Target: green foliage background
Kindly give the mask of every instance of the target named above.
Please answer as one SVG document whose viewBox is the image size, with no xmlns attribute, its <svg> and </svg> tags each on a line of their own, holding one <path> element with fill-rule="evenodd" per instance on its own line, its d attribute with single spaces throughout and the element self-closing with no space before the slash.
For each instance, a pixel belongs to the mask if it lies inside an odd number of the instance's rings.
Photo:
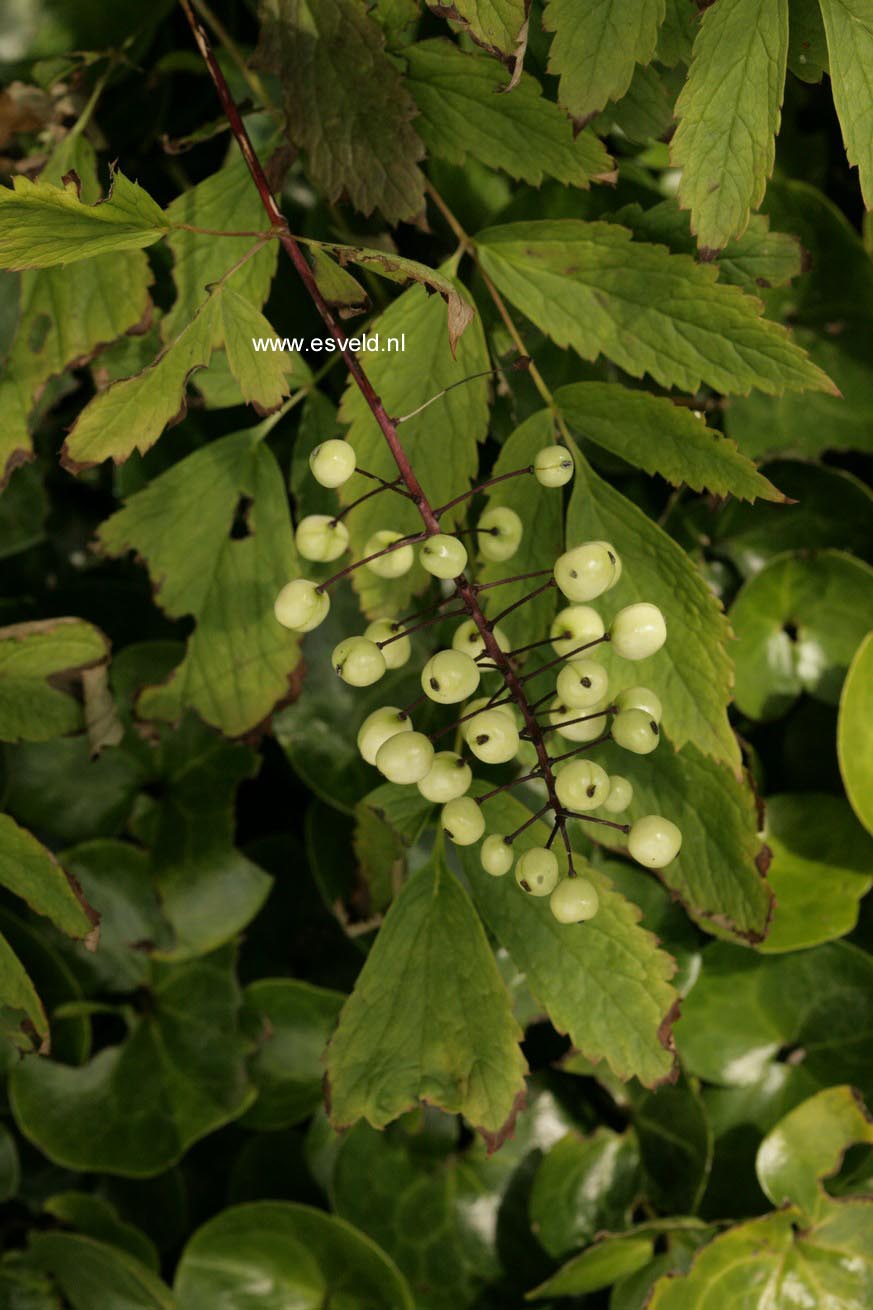
<svg viewBox="0 0 873 1310">
<path fill-rule="evenodd" d="M 612 540 L 625 570 L 603 613 L 643 598 L 667 614 L 668 647 L 614 683 L 651 682 L 664 700 L 664 738 L 653 757 L 621 759 L 641 812 L 665 812 L 684 829 L 682 855 L 656 879 L 625 860 L 619 842 L 574 832 L 574 849 L 601 893 L 601 913 L 583 929 L 568 928 L 437 838 L 432 806 L 378 778 L 355 751 L 356 726 L 376 704 L 413 700 L 422 663 L 452 628 L 424 630 L 406 669 L 366 692 L 344 686 L 328 665 L 331 646 L 372 616 L 416 609 L 429 580 L 419 568 L 394 583 L 359 573 L 303 645 L 273 619 L 273 597 L 299 570 L 292 523 L 338 504 L 308 476 L 308 453 L 325 436 L 348 435 L 364 468 L 393 477 L 390 451 L 336 355 L 253 354 L 251 336 L 324 336 L 324 328 L 267 226 L 182 12 L 171 4 L 33 0 L 0 17 L 0 591 L 0 1196 L 3 1212 L 0 1306 L 16 1310 L 290 1310 L 512 1310 L 525 1304 L 663 1310 L 873 1307 L 873 923 L 866 895 L 873 882 L 873 244 L 873 0 L 454 0 L 269 0 L 201 5 L 223 70 L 289 220 L 350 332 L 406 333 L 406 353 L 362 356 L 389 413 L 404 416 L 453 383 L 477 373 L 399 429 L 432 504 L 529 461 L 558 435 L 573 447 L 578 472 L 564 500 L 525 479 L 497 484 L 487 499 L 521 514 L 527 535 L 511 565 L 477 563 L 481 582 L 548 567 L 567 541 Z M 348 518 L 355 553 L 378 527 L 417 528 L 414 507 L 373 498 Z M 506 620 L 514 646 L 542 636 L 553 608 L 543 597 Z M 489 822 L 509 831 L 537 804 L 522 789 L 489 804 Z M 356 476 L 340 492 L 347 504 L 366 488 Z"/>
</svg>

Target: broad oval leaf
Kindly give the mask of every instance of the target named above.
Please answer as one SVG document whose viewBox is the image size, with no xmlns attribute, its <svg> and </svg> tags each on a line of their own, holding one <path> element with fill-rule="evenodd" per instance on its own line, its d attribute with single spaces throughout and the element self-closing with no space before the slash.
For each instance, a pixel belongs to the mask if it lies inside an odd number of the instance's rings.
<svg viewBox="0 0 873 1310">
<path fill-rule="evenodd" d="M 115 1310 L 122 1304 L 126 1310 L 176 1310 L 175 1301 L 166 1284 L 144 1264 L 126 1252 L 90 1237 L 59 1232 L 45 1232 L 32 1235 L 27 1257 L 38 1268 L 49 1274 L 73 1310 Z"/>
<path fill-rule="evenodd" d="M 261 978 L 247 986 L 245 994 L 245 1005 L 258 1020 L 260 1028 L 258 1048 L 251 1061 L 250 1073 L 259 1097 L 242 1121 L 244 1127 L 272 1131 L 296 1124 L 309 1117 L 322 1102 L 323 1067 L 322 1057 L 345 998 L 341 993 L 293 979 Z"/>
<path fill-rule="evenodd" d="M 863 639 L 855 654 L 846 676 L 840 702 L 837 743 L 840 768 L 848 798 L 857 816 L 871 834 L 873 834 L 873 631 Z"/>
</svg>

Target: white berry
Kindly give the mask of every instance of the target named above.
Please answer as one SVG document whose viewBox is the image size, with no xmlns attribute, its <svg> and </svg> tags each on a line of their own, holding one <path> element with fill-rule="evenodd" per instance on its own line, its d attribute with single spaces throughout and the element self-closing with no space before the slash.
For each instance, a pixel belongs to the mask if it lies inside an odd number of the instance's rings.
<svg viewBox="0 0 873 1310">
<path fill-rule="evenodd" d="M 382 744 L 397 734 L 411 732 L 413 728 L 411 719 L 396 706 L 383 706 L 366 717 L 357 733 L 357 748 L 366 762 L 372 765 L 376 763 L 376 757 Z"/>
<path fill-rule="evenodd" d="M 412 568 L 414 561 L 414 553 L 411 544 L 399 547 L 368 562 L 365 567 L 378 576 L 387 579 L 394 579 L 404 575 Z M 364 558 L 374 555 L 401 540 L 404 534 L 388 529 L 382 529 L 371 535 L 364 548 Z"/>
<path fill-rule="evenodd" d="M 614 584 L 616 572 L 617 556 L 612 547 L 605 543 L 597 542 L 588 542 L 573 548 L 558 558 L 554 567 L 555 580 L 563 595 L 573 602 L 586 602 L 599 596 Z"/>
<path fill-rule="evenodd" d="M 317 627 L 326 617 L 330 608 L 329 595 L 318 590 L 317 584 L 309 580 L 300 578 L 287 583 L 280 591 L 274 603 L 274 614 L 279 623 L 285 627 L 298 632 L 308 632 Z"/>
<path fill-rule="evenodd" d="M 466 549 L 460 539 L 444 534 L 437 534 L 428 538 L 421 547 L 419 554 L 420 561 L 425 569 L 434 576 L 441 579 L 452 579 L 463 573 L 468 558 Z"/>
<path fill-rule="evenodd" d="M 658 607 L 650 603 L 643 602 L 626 607 L 617 613 L 610 628 L 611 644 L 617 655 L 628 660 L 639 660 L 651 656 L 663 646 L 666 640 L 666 624 L 662 613 Z"/>
<path fill-rule="evenodd" d="M 524 852 L 519 858 L 515 867 L 515 880 L 524 892 L 537 897 L 542 897 L 550 894 L 558 881 L 559 873 L 558 861 L 553 852 L 544 847 L 534 847 Z"/>
<path fill-rule="evenodd" d="M 629 780 L 620 775 L 610 775 L 610 791 L 602 807 L 610 813 L 621 813 L 628 808 L 633 798 L 633 787 Z"/>
<path fill-rule="evenodd" d="M 452 641 L 452 649 L 463 652 L 475 658 L 483 654 L 486 648 L 483 638 L 474 620 L 470 619 L 464 622 L 457 628 Z M 496 626 L 492 630 L 492 634 L 500 650 L 505 652 L 510 649 L 509 639 L 503 630 Z M 487 663 L 483 667 L 494 668 L 493 664 Z"/>
<path fill-rule="evenodd" d="M 591 882 L 586 879 L 577 877 L 568 877 L 561 880 L 552 892 L 550 899 L 550 908 L 556 920 L 563 924 L 572 924 L 592 919 L 599 909 L 599 898 L 596 889 Z"/>
<path fill-rule="evenodd" d="M 638 820 L 632 825 L 628 839 L 628 851 L 638 863 L 650 868 L 664 868 L 678 855 L 682 842 L 681 830 L 669 820 L 657 815 L 649 815 Z"/>
<path fill-rule="evenodd" d="M 380 679 L 386 671 L 386 663 L 383 655 L 374 642 L 361 635 L 344 639 L 334 647 L 331 657 L 331 662 L 335 670 L 344 681 L 351 686 L 362 687 L 371 685 Z"/>
<path fill-rule="evenodd" d="M 518 514 L 507 506 L 494 506 L 485 510 L 478 520 L 477 529 L 477 539 L 479 551 L 483 558 L 491 562 L 503 562 L 509 560 L 517 551 L 523 537 L 523 524 Z"/>
<path fill-rule="evenodd" d="M 479 759 L 488 764 L 498 764 L 507 762 L 515 757 L 519 748 L 519 734 L 514 720 L 499 709 L 482 710 L 463 725 L 463 734 L 466 742 L 473 754 Z"/>
<path fill-rule="evenodd" d="M 577 605 L 563 608 L 552 622 L 550 630 L 551 645 L 559 656 L 580 659 L 587 658 L 587 653 L 578 651 L 580 647 L 604 637 L 605 629 L 602 619 L 593 608 L 583 605 Z"/>
<path fill-rule="evenodd" d="M 455 704 L 467 698 L 477 689 L 481 677 L 479 667 L 470 656 L 455 650 L 441 650 L 429 659 L 422 670 L 421 679 L 422 689 L 429 698 L 441 704 Z"/>
<path fill-rule="evenodd" d="M 472 782 L 472 770 L 459 754 L 452 751 L 443 751 L 435 754 L 433 762 L 427 775 L 417 783 L 419 792 L 428 801 L 443 805 L 466 794 Z"/>
<path fill-rule="evenodd" d="M 612 723 L 612 737 L 617 744 L 630 752 L 642 755 L 652 752 L 657 746 L 659 739 L 659 725 L 651 716 L 641 709 L 628 709 L 617 714 Z"/>
<path fill-rule="evenodd" d="M 585 709 L 603 702 L 608 690 L 608 676 L 604 668 L 593 660 L 580 660 L 568 663 L 559 672 L 556 685 L 557 692 L 563 703 L 572 709 Z"/>
<path fill-rule="evenodd" d="M 399 625 L 391 619 L 378 619 L 371 622 L 365 630 L 364 636 L 378 645 L 384 642 L 388 644 L 380 647 L 387 669 L 391 670 L 401 667 L 407 663 L 411 654 L 411 640 L 405 636 L 398 637 Z"/>
<path fill-rule="evenodd" d="M 484 833 L 485 821 L 480 806 L 471 798 L 465 796 L 448 802 L 443 808 L 440 819 L 441 824 L 448 837 L 456 844 L 463 846 L 471 845 L 478 841 Z"/>
<path fill-rule="evenodd" d="M 573 456 L 567 448 L 557 445 L 553 445 L 541 449 L 535 457 L 534 466 L 535 477 L 540 484 L 546 487 L 553 488 L 563 486 L 572 478 L 574 471 L 574 463 Z"/>
<path fill-rule="evenodd" d="M 298 553 L 308 561 L 329 562 L 338 558 L 348 548 L 349 534 L 344 523 L 328 515 L 310 515 L 303 518 L 298 525 L 295 534 L 295 543 Z"/>
<path fill-rule="evenodd" d="M 434 756 L 433 746 L 426 735 L 416 731 L 406 733 L 402 732 L 391 736 L 378 749 L 375 760 L 376 767 L 391 782 L 399 784 L 413 784 L 422 780 L 430 770 Z"/>
<path fill-rule="evenodd" d="M 615 697 L 615 703 L 619 710 L 641 709 L 660 725 L 662 715 L 662 703 L 654 691 L 642 686 L 636 686 L 624 690 Z"/>
<path fill-rule="evenodd" d="M 310 470 L 317 481 L 323 486 L 330 488 L 338 487 L 347 481 L 355 471 L 356 461 L 355 451 L 347 441 L 339 439 L 330 439 L 320 444 L 310 453 L 309 460 Z"/>
<path fill-rule="evenodd" d="M 514 862 L 514 854 L 511 844 L 507 843 L 502 835 L 491 833 L 484 841 L 481 848 L 481 864 L 486 873 L 494 877 L 501 877 L 510 871 Z"/>
<path fill-rule="evenodd" d="M 556 728 L 560 736 L 570 741 L 581 743 L 592 741 L 603 735 L 607 727 L 607 717 L 599 712 L 606 709 L 606 701 L 589 707 L 584 711 L 571 709 L 559 699 L 552 704 L 549 715 L 549 723 Z"/>
<path fill-rule="evenodd" d="M 569 810 L 584 812 L 598 808 L 607 799 L 610 788 L 610 779 L 604 769 L 593 761 L 577 760 L 569 763 L 559 772 L 555 780 L 555 789 L 559 802 Z"/>
</svg>

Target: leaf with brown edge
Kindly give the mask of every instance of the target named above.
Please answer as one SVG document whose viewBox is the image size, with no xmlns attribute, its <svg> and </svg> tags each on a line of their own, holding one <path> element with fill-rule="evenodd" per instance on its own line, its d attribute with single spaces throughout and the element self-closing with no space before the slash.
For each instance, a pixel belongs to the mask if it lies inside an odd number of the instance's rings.
<svg viewBox="0 0 873 1310">
<path fill-rule="evenodd" d="M 421 1101 L 464 1116 L 495 1150 L 510 1132 L 523 1100 L 526 1064 L 518 1044 L 523 1034 L 512 1014 L 512 1004 L 473 904 L 457 880 L 437 858 L 410 878 L 390 908 L 353 991 L 342 1010 L 339 1024 L 325 1056 L 330 1092 L 330 1118 L 337 1128 L 363 1118 L 379 1129 Z"/>
<path fill-rule="evenodd" d="M 530 0 L 427 0 L 428 6 L 434 14 L 460 26 L 476 44 L 503 63 L 511 70 L 512 78 L 505 90 L 513 90 L 521 75 L 528 39 Z"/>
<path fill-rule="evenodd" d="M 0 742 L 43 741 L 80 730 L 84 724 L 81 701 L 72 692 L 79 690 L 88 670 L 105 669 L 109 656 L 109 641 L 99 628 L 78 618 L 58 618 L 21 623 L 0 629 Z"/>
<path fill-rule="evenodd" d="M 100 915 L 88 902 L 76 878 L 64 869 L 54 855 L 31 834 L 7 815 L 0 815 L 0 884 L 25 901 L 35 913 L 49 918 L 60 931 L 75 939 L 84 941 L 92 949 L 96 948 Z"/>
</svg>

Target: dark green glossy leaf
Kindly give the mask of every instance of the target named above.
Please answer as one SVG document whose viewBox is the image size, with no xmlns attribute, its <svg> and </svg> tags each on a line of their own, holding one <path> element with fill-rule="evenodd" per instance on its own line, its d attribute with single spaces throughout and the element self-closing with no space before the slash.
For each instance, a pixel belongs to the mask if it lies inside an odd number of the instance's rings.
<svg viewBox="0 0 873 1310">
<path fill-rule="evenodd" d="M 620 1134 L 601 1127 L 588 1139 L 571 1133 L 549 1151 L 537 1169 L 530 1200 L 530 1217 L 533 1230 L 548 1253 L 557 1258 L 591 1241 L 596 1233 L 604 1229 L 616 1231 L 627 1227 L 640 1184 L 640 1162 L 638 1146 L 632 1133 Z"/>
<path fill-rule="evenodd" d="M 258 1099 L 244 1117 L 244 1126 L 270 1131 L 293 1125 L 309 1117 L 321 1103 L 324 1072 L 322 1056 L 345 998 L 342 994 L 295 980 L 263 978 L 249 985 L 245 993 L 245 1004 L 257 1017 L 260 1027 L 259 1047 L 250 1065 L 251 1078 L 258 1091 Z"/>
</svg>

